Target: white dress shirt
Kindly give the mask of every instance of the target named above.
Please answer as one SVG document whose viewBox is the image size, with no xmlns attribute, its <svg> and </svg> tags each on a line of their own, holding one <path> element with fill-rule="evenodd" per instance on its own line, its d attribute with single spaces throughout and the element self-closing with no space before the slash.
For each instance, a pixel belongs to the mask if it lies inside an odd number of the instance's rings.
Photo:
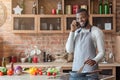
<svg viewBox="0 0 120 80">
<path fill-rule="evenodd" d="M 102 31 L 98 28 L 95 26 L 94 25 L 91 29 L 92 39 L 94 43 L 94 45 L 97 49 L 97 56 L 92 60 L 96 60 L 94 61 L 99 62 L 104 56 L 105 51 L 104 44 L 104 35 Z M 70 32 L 68 39 L 66 43 L 66 49 L 67 53 L 74 53 L 74 41 L 77 34 L 80 34 L 77 32 L 81 29 L 80 33 L 83 32 L 83 33 L 91 31 L 89 29 L 81 28 L 83 29 L 80 28 L 78 29 L 74 32 Z"/>
</svg>

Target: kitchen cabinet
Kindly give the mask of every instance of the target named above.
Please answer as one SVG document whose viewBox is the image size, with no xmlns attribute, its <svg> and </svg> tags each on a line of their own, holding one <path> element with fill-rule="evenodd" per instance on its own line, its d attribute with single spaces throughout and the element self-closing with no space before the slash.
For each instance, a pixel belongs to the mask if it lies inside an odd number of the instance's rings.
<svg viewBox="0 0 120 80">
<path fill-rule="evenodd" d="M 70 30 L 70 24 L 73 20 L 77 19 L 75 17 L 76 10 L 81 7 L 87 9 L 90 16 L 90 18 L 89 19 L 91 24 L 97 26 L 105 32 L 115 32 L 116 30 L 116 0 L 109 0 L 109 4 L 110 2 L 112 6 L 111 9 L 112 11 L 110 13 L 106 14 L 100 14 L 98 13 L 99 9 L 98 10 L 99 4 L 99 0 L 64 0 L 53 0 L 55 1 L 47 0 L 12 0 L 12 6 L 13 28 L 12 27 L 13 32 L 24 33 L 24 32 L 27 33 L 27 32 L 30 33 L 68 33 Z M 18 15 L 14 14 L 13 8 L 14 8 L 18 5 L 20 5 L 21 8 L 23 8 L 22 14 L 20 15 Z M 25 28 L 20 29 L 21 25 L 21 24 L 25 24 L 25 25 L 23 26 L 21 26 Z M 59 9 L 61 6 L 61 10 L 58 10 L 58 5 L 59 3 Z M 23 23 L 21 23 L 19 22 L 21 18 Z M 102 0 L 103 5 L 103 7 L 105 2 Z M 29 17 L 33 19 L 29 20 L 28 19 Z M 52 26 L 50 29 L 49 27 L 52 25 Z M 36 6 L 35 7 L 35 8 L 32 7 Z M 20 23 L 18 24 L 17 24 L 18 22 Z M 29 28 L 27 27 L 30 26 Z M 35 11 L 37 12 L 34 12 Z"/>
<path fill-rule="evenodd" d="M 12 15 L 13 19 L 13 25 L 12 29 L 14 33 L 36 33 L 37 32 L 37 28 L 36 25 L 37 27 L 37 22 L 36 17 L 38 16 L 34 15 Z"/>
<path fill-rule="evenodd" d="M 38 33 L 63 33 L 63 26 L 60 25 L 63 25 L 63 16 L 61 15 L 53 15 L 55 16 L 49 15 L 38 15 L 39 20 L 38 21 Z M 51 18 L 51 16 L 52 16 L 52 17 Z"/>
</svg>

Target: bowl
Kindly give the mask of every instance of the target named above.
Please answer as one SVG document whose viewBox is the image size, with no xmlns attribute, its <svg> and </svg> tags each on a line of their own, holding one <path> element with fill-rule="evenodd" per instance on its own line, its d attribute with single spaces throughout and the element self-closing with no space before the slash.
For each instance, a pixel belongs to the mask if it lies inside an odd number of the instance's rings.
<svg viewBox="0 0 120 80">
<path fill-rule="evenodd" d="M 22 63 L 25 63 L 26 59 L 27 58 L 22 58 L 20 59 Z"/>
<path fill-rule="evenodd" d="M 71 77 L 83 77 L 87 75 L 87 74 L 91 74 L 89 73 L 79 73 L 76 71 L 70 71 L 69 73 Z"/>
</svg>

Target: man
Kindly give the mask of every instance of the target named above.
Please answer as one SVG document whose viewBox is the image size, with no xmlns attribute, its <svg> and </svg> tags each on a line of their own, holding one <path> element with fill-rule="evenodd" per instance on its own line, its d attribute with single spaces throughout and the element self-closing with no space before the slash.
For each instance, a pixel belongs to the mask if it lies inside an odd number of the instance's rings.
<svg viewBox="0 0 120 80">
<path fill-rule="evenodd" d="M 84 68 L 83 68 L 82 72 L 88 72 L 98 69 L 98 64 L 97 64 L 104 56 L 104 50 L 105 52 L 104 45 L 104 36 L 102 31 L 98 28 L 94 26 L 90 25 L 89 21 L 89 17 L 88 13 L 86 9 L 82 9 L 78 10 L 78 11 L 76 15 L 76 20 L 73 20 L 71 24 L 71 31 L 69 35 L 68 39 L 66 43 L 66 51 L 69 53 L 74 53 L 74 57 L 72 71 L 77 71 L 85 64 Z"/>
</svg>

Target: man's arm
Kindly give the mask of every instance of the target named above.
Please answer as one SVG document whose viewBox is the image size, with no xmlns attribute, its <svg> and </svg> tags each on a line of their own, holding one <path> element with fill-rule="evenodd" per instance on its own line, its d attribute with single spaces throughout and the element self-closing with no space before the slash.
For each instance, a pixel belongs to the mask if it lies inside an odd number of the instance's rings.
<svg viewBox="0 0 120 80">
<path fill-rule="evenodd" d="M 105 49 L 104 46 L 105 48 L 104 43 L 104 35 L 102 31 L 97 31 L 96 34 L 96 39 L 95 37 L 96 41 L 97 47 L 98 52 L 96 57 L 92 60 L 96 60 L 94 61 L 98 62 L 104 57 L 105 53 Z"/>
<path fill-rule="evenodd" d="M 66 49 L 67 53 L 73 53 L 74 51 L 74 39 L 76 34 L 75 33 L 75 32 L 77 29 L 76 23 L 77 25 L 76 20 L 73 20 L 71 24 L 71 31 L 69 35 L 68 39 L 66 43 Z"/>
<path fill-rule="evenodd" d="M 73 53 L 74 49 L 74 38 L 75 32 L 70 32 L 69 37 L 68 35 L 68 39 L 66 43 L 66 49 L 67 53 Z"/>
</svg>

